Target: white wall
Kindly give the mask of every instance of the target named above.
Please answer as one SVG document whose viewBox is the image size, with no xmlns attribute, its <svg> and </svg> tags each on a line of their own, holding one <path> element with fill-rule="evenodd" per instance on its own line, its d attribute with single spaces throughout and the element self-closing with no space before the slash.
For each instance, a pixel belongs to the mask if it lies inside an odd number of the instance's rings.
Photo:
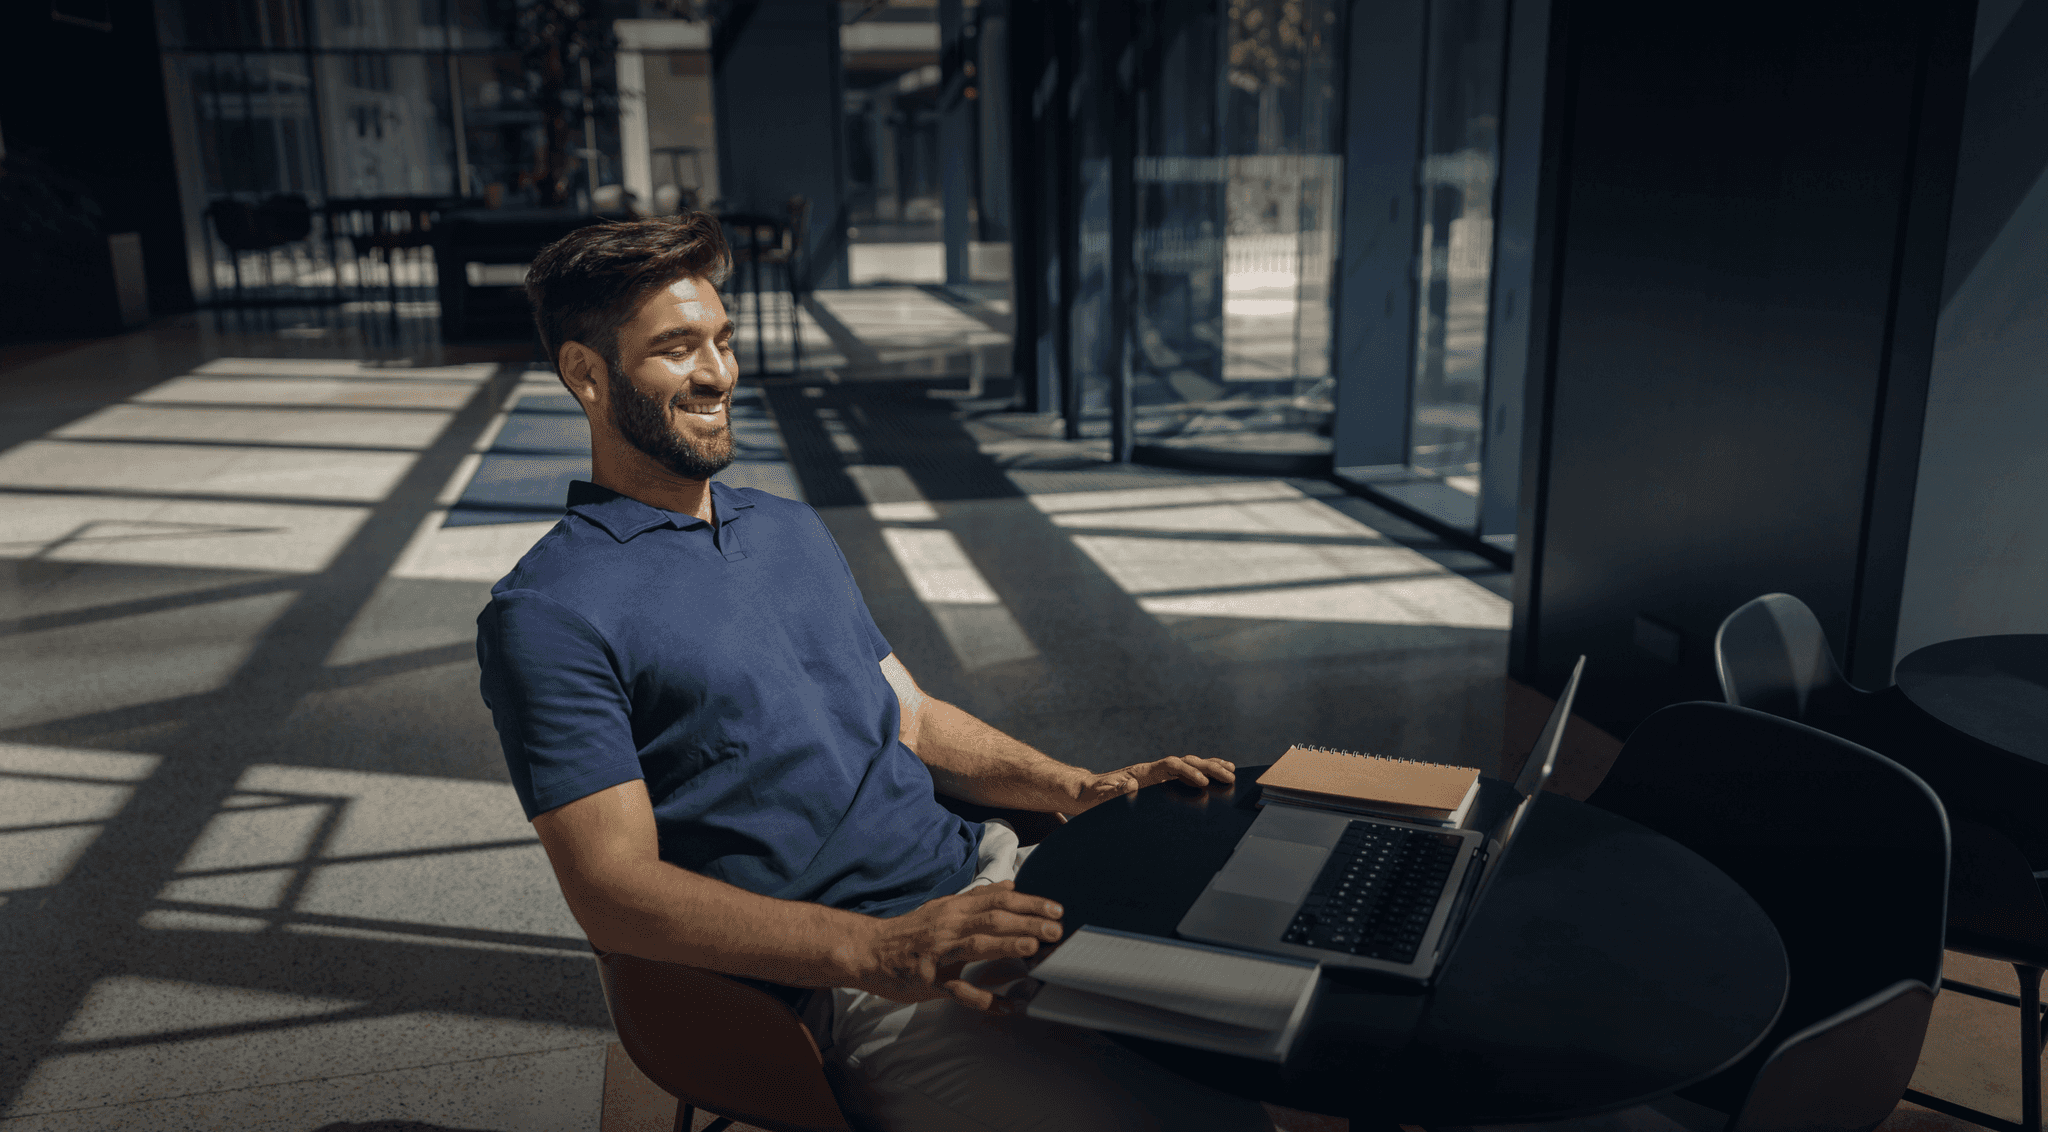
<svg viewBox="0 0 2048 1132">
<path fill-rule="evenodd" d="M 1952 294 L 1940 317 L 1925 421 L 1921 461 L 1895 657 L 1948 638 L 2001 633 L 2048 633 L 2048 170 L 2043 172 L 1965 279 L 1947 281 Z M 1980 10 L 1977 60 L 2007 27 L 2020 3 L 1994 0 Z M 1965 162 L 1958 182 L 1973 172 Z"/>
<path fill-rule="evenodd" d="M 674 183 L 673 174 L 678 171 L 686 184 L 701 172 L 700 207 L 719 198 L 718 154 L 708 52 L 680 52 L 648 57 L 646 83 L 650 144 L 654 149 L 678 144 L 698 147 L 695 166 L 687 156 L 675 164 L 667 155 L 656 156 L 651 165 L 654 186 Z"/>
<path fill-rule="evenodd" d="M 652 212 L 656 188 L 674 183 L 678 171 L 685 184 L 701 175 L 699 206 L 709 205 L 719 197 L 715 120 L 709 71 L 709 26 L 683 20 L 618 20 L 613 25 L 619 39 L 618 72 L 623 184 L 633 193 L 642 212 Z M 693 163 L 688 157 L 678 162 L 654 150 L 675 145 L 697 146 L 700 151 Z"/>
</svg>

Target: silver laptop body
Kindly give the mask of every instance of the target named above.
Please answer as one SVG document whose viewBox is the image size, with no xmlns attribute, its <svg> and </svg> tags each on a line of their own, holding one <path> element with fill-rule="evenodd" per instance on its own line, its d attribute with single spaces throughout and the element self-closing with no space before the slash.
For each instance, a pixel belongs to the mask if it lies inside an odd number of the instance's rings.
<svg viewBox="0 0 2048 1132">
<path fill-rule="evenodd" d="M 1521 800 L 1490 830 L 1444 828 L 1313 808 L 1279 801 L 1267 803 L 1236 849 L 1178 925 L 1178 934 L 1191 939 L 1314 960 L 1328 967 L 1372 970 L 1419 981 L 1430 980 L 1489 884 L 1553 770 L 1584 665 L 1582 656 L 1515 784 Z M 1410 831 L 1397 837 L 1429 837 L 1441 844 L 1416 851 L 1456 856 L 1431 905 L 1424 901 L 1410 905 L 1412 919 L 1399 928 L 1403 940 L 1420 935 L 1410 959 L 1384 958 L 1286 941 L 1329 858 L 1350 832 L 1353 837 L 1386 836 L 1373 830 L 1352 830 L 1358 823 Z"/>
</svg>

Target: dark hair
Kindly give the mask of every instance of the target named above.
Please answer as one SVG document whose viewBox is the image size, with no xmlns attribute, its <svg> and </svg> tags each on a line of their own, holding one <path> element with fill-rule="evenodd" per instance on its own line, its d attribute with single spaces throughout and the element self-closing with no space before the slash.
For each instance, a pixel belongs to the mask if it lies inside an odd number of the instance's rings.
<svg viewBox="0 0 2048 1132">
<path fill-rule="evenodd" d="M 703 277 L 715 284 L 725 280 L 732 263 L 719 220 L 707 213 L 692 211 L 673 217 L 596 224 L 580 228 L 543 249 L 530 266 L 525 286 L 542 344 L 550 361 L 559 367 L 559 352 L 565 343 L 576 340 L 598 352 L 613 368 L 617 368 L 617 332 L 647 295 L 682 277 Z"/>
</svg>

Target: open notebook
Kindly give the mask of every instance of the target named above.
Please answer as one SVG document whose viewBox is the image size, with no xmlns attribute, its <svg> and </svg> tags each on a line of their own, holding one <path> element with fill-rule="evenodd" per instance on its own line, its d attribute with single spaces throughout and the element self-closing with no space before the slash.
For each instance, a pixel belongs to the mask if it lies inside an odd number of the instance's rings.
<svg viewBox="0 0 2048 1132">
<path fill-rule="evenodd" d="M 1035 967 L 1033 977 L 1043 983 L 1026 1006 L 1026 1016 L 1277 1062 L 1284 1061 L 1305 1018 L 1318 983 L 1320 964 L 1293 958 L 1256 955 L 1214 946 L 1084 925 Z"/>
</svg>

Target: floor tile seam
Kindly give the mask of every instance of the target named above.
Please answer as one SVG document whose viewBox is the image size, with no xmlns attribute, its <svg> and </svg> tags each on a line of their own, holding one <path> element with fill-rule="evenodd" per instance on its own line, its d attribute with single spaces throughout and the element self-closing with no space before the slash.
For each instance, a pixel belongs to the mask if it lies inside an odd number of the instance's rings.
<svg viewBox="0 0 2048 1132">
<path fill-rule="evenodd" d="M 0 1114 L 0 1126 L 15 1120 L 121 1108 L 210 1096 L 218 1096 L 298 1085 L 343 1081 L 358 1078 L 544 1055 L 608 1046 L 617 1039 L 614 1035 L 603 1039 L 547 1048 L 394 1066 L 325 1076 L 315 1076 L 221 1089 L 205 1090 L 121 1102 L 28 1112 Z"/>
</svg>

